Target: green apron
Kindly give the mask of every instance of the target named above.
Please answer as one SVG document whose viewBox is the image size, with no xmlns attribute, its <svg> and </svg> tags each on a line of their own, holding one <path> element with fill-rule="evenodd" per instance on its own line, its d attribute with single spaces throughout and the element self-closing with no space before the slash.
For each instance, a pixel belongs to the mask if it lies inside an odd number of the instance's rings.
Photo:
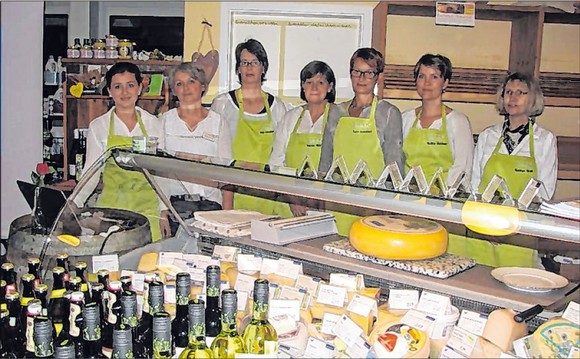
<svg viewBox="0 0 580 359">
<path fill-rule="evenodd" d="M 450 234 L 448 252 L 473 258 L 479 263 L 495 267 L 513 266 L 526 267 L 535 267 L 538 255 L 537 250 L 507 244 L 495 243 L 489 241 L 463 237 L 453 238 Z M 529 136 L 530 156 L 518 156 L 498 153 L 503 142 L 501 134 L 495 148 L 484 168 L 479 188 L 479 192 L 483 191 L 495 173 L 500 175 L 506 182 L 513 196 L 518 198 L 530 179 L 537 176 L 537 166 L 535 160 L 533 129 L 532 123 L 530 121 Z"/>
<path fill-rule="evenodd" d="M 333 160 L 342 155 L 350 172 L 353 170 L 360 159 L 365 160 L 374 178 L 378 178 L 385 166 L 383 155 L 378 136 L 375 120 L 375 116 L 377 100 L 374 96 L 372 103 L 369 118 L 351 117 L 341 117 L 336 128 L 334 139 Z M 349 235 L 351 225 L 361 217 L 344 213 L 332 212 L 335 216 L 339 235 L 345 236 Z"/>
<path fill-rule="evenodd" d="M 267 114 L 267 120 L 265 121 L 248 119 L 244 117 L 244 109 L 242 92 L 239 88 L 235 93 L 238 100 L 239 107 L 237 132 L 232 143 L 232 148 L 233 158 L 238 161 L 245 161 L 266 164 L 268 163 L 272 148 L 275 134 L 272 117 L 266 93 L 262 91 L 262 96 Z M 251 210 L 260 212 L 264 214 L 272 214 L 275 201 L 270 200 L 243 194 L 234 193 L 234 208 Z"/>
<path fill-rule="evenodd" d="M 146 216 L 149 220 L 152 242 L 161 239 L 161 234 L 159 222 L 160 218 L 157 195 L 145 177 L 141 172 L 132 171 L 123 169 L 116 164 L 112 156 L 108 156 L 103 172 L 103 190 L 97 201 L 97 207 L 122 209 L 129 210 Z M 109 133 L 107 141 L 107 151 L 114 147 L 132 147 L 132 138 L 114 134 L 114 110 L 111 111 L 110 120 Z M 148 136 L 147 132 L 141 119 L 139 112 L 136 112 L 139 127 L 144 136 Z"/>
<path fill-rule="evenodd" d="M 304 106 L 300 115 L 289 138 L 285 153 L 285 165 L 292 168 L 299 168 L 307 155 L 310 157 L 311 163 L 314 169 L 318 168 L 321 150 L 322 138 L 327 121 L 330 105 L 331 104 L 327 103 L 324 111 L 322 129 L 321 133 L 296 133 L 301 123 L 306 106 Z M 293 217 L 289 204 L 282 202 L 277 202 L 274 208 L 274 214 L 278 215 L 282 218 L 288 218 Z"/>
<path fill-rule="evenodd" d="M 454 162 L 447 131 L 446 115 L 445 106 L 442 106 L 442 115 L 441 113 L 442 124 L 441 129 L 417 128 L 417 123 L 421 115 L 421 111 L 417 116 L 407 136 L 403 142 L 403 151 L 406 157 L 405 173 L 408 173 L 413 166 L 421 165 L 427 180 L 430 181 L 439 166 L 443 169 L 443 180 L 447 181 L 448 173 Z"/>
</svg>

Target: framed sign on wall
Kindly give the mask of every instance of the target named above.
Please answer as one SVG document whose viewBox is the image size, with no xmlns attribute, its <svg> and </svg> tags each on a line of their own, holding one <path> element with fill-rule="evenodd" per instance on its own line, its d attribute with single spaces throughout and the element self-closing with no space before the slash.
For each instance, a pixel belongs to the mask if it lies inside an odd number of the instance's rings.
<svg viewBox="0 0 580 359">
<path fill-rule="evenodd" d="M 279 97 L 287 103 L 300 103 L 300 70 L 312 60 L 325 61 L 333 70 L 337 80 L 337 102 L 352 96 L 352 91 L 349 73 L 349 61 L 352 54 L 357 48 L 370 46 L 372 29 L 372 6 L 333 5 L 297 3 L 254 3 L 250 2 L 238 3 L 223 2 L 222 6 L 220 42 L 220 63 L 230 71 L 220 71 L 219 77 L 220 92 L 231 90 L 239 86 L 235 68 L 235 47 L 251 37 L 261 42 L 265 48 L 268 56 L 269 66 L 264 87 L 267 91 Z"/>
</svg>

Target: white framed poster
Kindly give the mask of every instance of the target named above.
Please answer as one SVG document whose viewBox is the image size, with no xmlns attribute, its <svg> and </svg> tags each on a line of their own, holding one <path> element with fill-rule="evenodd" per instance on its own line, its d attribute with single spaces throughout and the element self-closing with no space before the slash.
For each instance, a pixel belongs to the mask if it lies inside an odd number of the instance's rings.
<svg viewBox="0 0 580 359">
<path fill-rule="evenodd" d="M 337 100 L 351 98 L 352 92 L 349 71 L 349 61 L 352 54 L 357 48 L 371 46 L 372 22 L 372 6 L 329 5 L 297 3 L 252 2 L 236 3 L 223 2 L 221 6 L 220 61 L 223 70 L 219 72 L 220 93 L 239 87 L 238 80 L 235 70 L 235 49 L 238 44 L 250 38 L 254 38 L 262 43 L 268 55 L 269 67 L 263 87 L 267 91 L 282 98 L 285 102 L 294 103 L 300 102 L 300 87 L 299 72 L 311 60 L 325 61 L 333 70 L 337 80 Z"/>
<path fill-rule="evenodd" d="M 472 27 L 475 26 L 475 2 L 459 2 L 450 1 L 446 2 L 436 2 L 436 18 L 435 20 L 437 25 L 443 25 L 466 26 Z"/>
</svg>

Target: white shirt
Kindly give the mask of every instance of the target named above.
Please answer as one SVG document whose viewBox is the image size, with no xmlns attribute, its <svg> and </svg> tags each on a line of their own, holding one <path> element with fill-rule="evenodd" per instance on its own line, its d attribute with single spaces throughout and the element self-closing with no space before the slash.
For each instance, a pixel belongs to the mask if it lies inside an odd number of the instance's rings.
<svg viewBox="0 0 580 359">
<path fill-rule="evenodd" d="M 114 122 L 114 130 L 116 135 L 128 137 L 144 135 L 137 123 L 131 132 L 124 123 L 114 112 L 115 106 L 112 109 L 90 122 L 86 140 L 86 159 L 82 172 L 84 176 L 92 165 L 107 151 L 107 145 L 109 133 L 111 111 L 113 112 Z M 162 121 L 142 108 L 138 107 L 135 108 L 139 113 L 148 136 L 154 136 L 158 137 L 158 147 L 162 148 L 165 146 L 164 141 Z M 86 201 L 97 187 L 104 165 L 100 164 L 97 171 L 80 191 L 74 200 L 78 207 L 82 207 Z M 161 204 L 161 208 L 165 207 Z M 106 158 L 101 159 L 106 161 Z"/>
<path fill-rule="evenodd" d="M 194 130 L 191 132 L 187 125 L 179 116 L 176 107 L 163 114 L 162 119 L 164 124 L 165 142 L 165 151 L 172 154 L 178 151 L 208 156 L 224 158 L 231 158 L 231 143 L 228 126 L 216 112 L 210 110 L 206 118 L 199 122 Z M 197 194 L 206 199 L 222 204 L 221 189 L 201 185 L 194 183 L 175 180 L 165 181 L 167 195 Z"/>
<path fill-rule="evenodd" d="M 226 120 L 230 131 L 231 138 L 232 142 L 237 133 L 239 108 L 234 102 L 229 92 L 218 95 L 212 102 L 211 109 L 221 115 L 222 118 Z M 272 118 L 274 131 L 276 132 L 279 125 L 286 112 L 286 108 L 283 102 L 275 97 L 273 103 L 270 107 Z M 244 111 L 244 117 L 249 120 L 263 121 L 267 119 L 267 114 L 266 112 L 259 114 L 251 114 Z"/>
<path fill-rule="evenodd" d="M 287 145 L 296 125 L 298 120 L 303 112 L 301 121 L 297 129 L 297 133 L 310 133 L 323 135 L 323 122 L 324 112 L 314 123 L 309 112 L 305 107 L 301 106 L 288 111 L 281 122 L 276 133 L 272 151 L 269 161 L 270 166 L 285 166 L 285 157 Z"/>
<path fill-rule="evenodd" d="M 538 173 L 536 179 L 540 181 L 544 184 L 549 198 L 553 197 L 555 190 L 557 179 L 558 162 L 556 137 L 553 133 L 534 123 L 533 128 L 535 159 Z M 472 175 L 472 186 L 475 191 L 478 191 L 485 166 L 495 148 L 502 133 L 503 123 L 499 123 L 486 128 L 480 133 L 475 150 Z M 515 147 L 511 155 L 526 156 L 530 157 L 529 142 L 529 134 Z M 500 154 L 508 154 L 505 144 L 502 142 L 499 151 Z"/>
<path fill-rule="evenodd" d="M 446 128 L 454 163 L 448 172 L 447 183 L 452 184 L 462 170 L 464 171 L 468 181 L 471 175 L 473 158 L 474 143 L 471 126 L 469 120 L 466 115 L 456 110 L 446 114 Z M 416 119 L 416 109 L 409 109 L 402 114 L 403 130 L 403 143 L 408 135 L 413 124 Z M 429 129 L 433 129 L 440 130 L 442 126 L 442 120 L 440 117 L 430 125 Z M 418 120 L 415 128 L 422 128 Z"/>
</svg>

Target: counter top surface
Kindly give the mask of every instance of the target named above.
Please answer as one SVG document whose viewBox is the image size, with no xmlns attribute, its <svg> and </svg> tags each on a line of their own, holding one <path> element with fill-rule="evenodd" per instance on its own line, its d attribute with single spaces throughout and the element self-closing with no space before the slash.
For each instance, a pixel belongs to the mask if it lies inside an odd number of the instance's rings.
<svg viewBox="0 0 580 359">
<path fill-rule="evenodd" d="M 327 252 L 322 249 L 324 245 L 341 238 L 335 235 L 292 243 L 282 246 L 256 241 L 248 237 L 234 238 L 228 238 L 238 243 L 277 253 L 283 256 L 288 256 L 316 263 L 322 263 L 334 267 L 379 278 L 445 294 L 463 298 L 500 307 L 510 308 L 520 312 L 537 304 L 548 305 L 559 299 L 575 285 L 571 283 L 563 288 L 544 293 L 532 293 L 515 290 L 508 287 L 498 281 L 491 276 L 492 267 L 478 265 L 446 279 L 441 279 L 409 272 Z"/>
</svg>

